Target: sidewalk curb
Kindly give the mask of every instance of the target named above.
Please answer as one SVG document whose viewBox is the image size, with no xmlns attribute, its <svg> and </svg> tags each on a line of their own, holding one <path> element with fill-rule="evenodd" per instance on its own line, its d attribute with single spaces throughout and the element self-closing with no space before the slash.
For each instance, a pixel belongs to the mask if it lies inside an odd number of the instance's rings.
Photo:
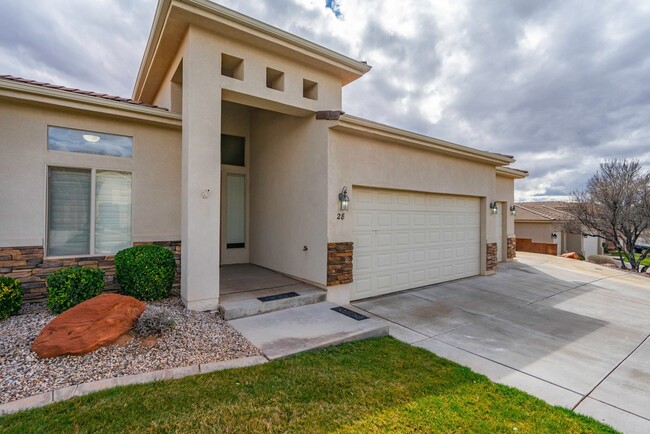
<svg viewBox="0 0 650 434">
<path fill-rule="evenodd" d="M 222 370 L 253 366 L 267 363 L 268 359 L 262 356 L 251 356 L 231 360 L 205 363 L 183 367 L 171 368 L 143 373 L 111 378 L 70 386 L 2 404 L 0 404 L 0 416 L 6 415 L 20 411 L 43 406 L 115 387 L 147 383 L 175 379 Z"/>
</svg>

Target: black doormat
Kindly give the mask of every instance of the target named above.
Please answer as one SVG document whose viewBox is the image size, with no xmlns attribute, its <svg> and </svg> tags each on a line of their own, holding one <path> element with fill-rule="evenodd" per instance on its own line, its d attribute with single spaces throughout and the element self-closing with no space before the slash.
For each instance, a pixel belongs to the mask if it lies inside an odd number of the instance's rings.
<svg viewBox="0 0 650 434">
<path fill-rule="evenodd" d="M 354 319 L 358 321 L 364 320 L 370 318 L 366 316 L 357 312 L 351 310 L 344 307 L 335 307 L 330 309 L 332 310 L 342 314 Z"/>
<path fill-rule="evenodd" d="M 283 293 L 274 295 L 259 297 L 258 298 L 261 302 L 265 302 L 283 299 L 295 297 L 299 297 L 299 294 L 295 292 L 286 292 L 288 293 Z"/>
</svg>

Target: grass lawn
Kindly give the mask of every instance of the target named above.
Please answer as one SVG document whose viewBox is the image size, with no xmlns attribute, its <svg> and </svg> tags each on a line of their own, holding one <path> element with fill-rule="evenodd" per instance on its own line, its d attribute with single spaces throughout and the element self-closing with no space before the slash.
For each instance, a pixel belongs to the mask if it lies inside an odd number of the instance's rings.
<svg viewBox="0 0 650 434">
<path fill-rule="evenodd" d="M 313 433 L 333 431 L 343 433 L 376 432 L 543 432 L 555 433 L 616 432 L 597 421 L 545 403 L 518 390 L 490 382 L 487 378 L 426 351 L 409 346 L 391 338 L 378 338 L 298 355 L 255 367 L 224 371 L 177 380 L 112 389 L 64 402 L 0 418 L 0 432 L 24 433 L 41 432 L 289 432 Z"/>
<path fill-rule="evenodd" d="M 650 266 L 650 256 L 647 256 L 642 262 L 641 260 L 641 265 L 643 266 L 648 265 L 646 266 Z M 619 254 L 616 252 L 610 252 L 610 256 L 611 256 L 618 260 L 619 258 Z M 635 256 L 637 260 L 641 255 L 637 253 L 635 253 Z M 619 261 L 619 266 L 620 264 L 620 259 Z M 625 254 L 624 257 L 625 259 Z"/>
</svg>

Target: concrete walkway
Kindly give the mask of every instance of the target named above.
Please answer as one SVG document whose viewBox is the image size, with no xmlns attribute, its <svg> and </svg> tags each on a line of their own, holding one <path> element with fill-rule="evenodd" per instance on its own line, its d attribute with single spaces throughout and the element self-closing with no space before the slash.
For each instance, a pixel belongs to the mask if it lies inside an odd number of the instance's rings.
<svg viewBox="0 0 650 434">
<path fill-rule="evenodd" d="M 391 323 L 391 334 L 397 338 L 469 367 L 495 381 L 516 387 L 555 405 L 560 405 L 596 418 L 625 432 L 650 433 L 650 279 L 575 260 L 518 252 L 518 262 L 500 264 L 497 275 L 476 277 L 353 303 L 354 307 Z"/>
</svg>

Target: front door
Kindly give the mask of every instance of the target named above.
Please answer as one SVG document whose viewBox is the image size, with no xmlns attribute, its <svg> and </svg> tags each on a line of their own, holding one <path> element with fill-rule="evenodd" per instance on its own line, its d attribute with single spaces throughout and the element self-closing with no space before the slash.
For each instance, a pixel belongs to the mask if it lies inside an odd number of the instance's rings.
<svg viewBox="0 0 650 434">
<path fill-rule="evenodd" d="M 221 264 L 249 263 L 248 203 L 248 178 L 245 155 L 245 148 L 244 137 L 222 135 L 222 163 L 221 170 Z"/>
</svg>

